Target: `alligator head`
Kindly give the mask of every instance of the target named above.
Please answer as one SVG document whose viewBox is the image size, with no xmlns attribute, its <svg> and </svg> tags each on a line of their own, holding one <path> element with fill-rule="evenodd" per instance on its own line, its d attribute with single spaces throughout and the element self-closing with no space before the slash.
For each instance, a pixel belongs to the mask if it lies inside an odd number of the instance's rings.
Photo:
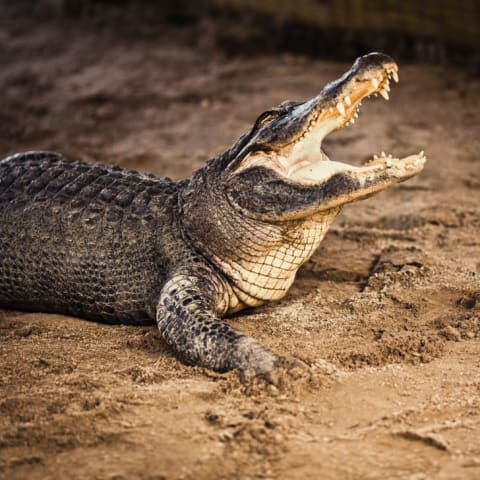
<svg viewBox="0 0 480 480">
<path fill-rule="evenodd" d="M 398 82 L 398 66 L 389 56 L 379 53 L 372 53 L 357 59 L 351 68 L 340 78 L 326 85 L 319 95 L 304 102 L 286 102 L 275 108 L 265 111 L 259 116 L 250 132 L 234 147 L 235 157 L 227 166 L 225 174 L 230 176 L 234 184 L 230 198 L 232 202 L 256 217 L 279 220 L 304 217 L 318 211 L 325 210 L 364 198 L 418 174 L 425 164 L 424 152 L 401 159 L 384 156 L 375 157 L 364 166 L 358 167 L 330 160 L 322 149 L 322 141 L 330 133 L 355 122 L 362 102 L 367 97 L 378 94 L 388 101 L 391 81 Z"/>
<path fill-rule="evenodd" d="M 351 68 L 340 78 L 326 85 L 317 96 L 304 102 L 286 102 L 261 114 L 252 127 L 229 151 L 196 173 L 183 193 L 184 220 L 192 237 L 192 242 L 230 278 L 236 294 L 245 305 L 256 305 L 265 300 L 281 298 L 293 281 L 297 268 L 311 256 L 343 204 L 365 198 L 418 174 L 423 168 L 426 160 L 423 152 L 400 159 L 385 155 L 375 156 L 364 166 L 355 166 L 330 160 L 322 149 L 322 142 L 326 135 L 356 121 L 362 100 L 377 93 L 387 100 L 391 80 L 398 82 L 398 67 L 390 57 L 380 53 L 371 53 L 356 60 Z"/>
</svg>

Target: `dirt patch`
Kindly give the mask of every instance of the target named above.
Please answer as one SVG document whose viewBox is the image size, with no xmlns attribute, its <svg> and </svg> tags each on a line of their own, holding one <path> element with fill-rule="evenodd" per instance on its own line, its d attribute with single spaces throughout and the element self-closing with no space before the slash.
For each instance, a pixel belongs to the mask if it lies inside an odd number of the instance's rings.
<svg viewBox="0 0 480 480">
<path fill-rule="evenodd" d="M 357 163 L 382 150 L 401 156 L 425 149 L 429 161 L 423 175 L 366 201 L 345 208 L 313 258 L 301 270 L 289 294 L 282 301 L 237 315 L 228 321 L 280 353 L 297 356 L 312 366 L 310 376 L 280 388 L 246 389 L 233 373 L 221 375 L 180 364 L 159 338 L 154 327 L 107 326 L 63 316 L 0 311 L 0 478 L 212 479 L 233 478 L 331 479 L 342 478 L 480 478 L 480 261 L 479 118 L 480 82 L 452 69 L 408 64 L 400 69 L 401 82 L 392 92 L 390 102 L 368 100 L 356 125 L 335 134 L 325 143 L 329 156 Z M 262 110 L 287 99 L 307 99 L 348 66 L 282 54 L 263 57 L 227 58 L 205 41 L 194 42 L 188 29 L 161 26 L 147 35 L 126 35 L 113 20 L 91 25 L 87 20 L 35 21 L 24 18 L 14 20 L 6 9 L 2 18 L 0 149 L 2 155 L 32 149 L 53 149 L 81 159 L 122 165 L 180 179 L 232 144 Z"/>
</svg>

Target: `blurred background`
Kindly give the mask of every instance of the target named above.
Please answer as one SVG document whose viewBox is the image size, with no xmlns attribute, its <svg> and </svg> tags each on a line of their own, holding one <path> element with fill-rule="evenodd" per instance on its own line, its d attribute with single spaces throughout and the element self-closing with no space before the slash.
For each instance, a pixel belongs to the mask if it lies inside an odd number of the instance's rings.
<svg viewBox="0 0 480 480">
<path fill-rule="evenodd" d="M 206 36 L 202 41 L 210 40 L 231 53 L 240 54 L 264 53 L 268 51 L 294 51 L 323 58 L 348 59 L 367 50 L 389 49 L 391 53 L 404 59 L 437 62 L 448 60 L 478 69 L 480 57 L 480 3 L 475 0 L 427 0 L 420 2 L 413 0 L 301 0 L 293 2 L 286 0 L 144 0 L 134 1 L 104 0 L 38 0 L 23 3 L 32 14 L 88 18 L 93 21 L 97 20 L 108 11 L 126 19 L 132 32 L 138 27 L 138 21 L 150 23 L 150 33 L 161 23 L 194 28 L 199 35 Z"/>
</svg>

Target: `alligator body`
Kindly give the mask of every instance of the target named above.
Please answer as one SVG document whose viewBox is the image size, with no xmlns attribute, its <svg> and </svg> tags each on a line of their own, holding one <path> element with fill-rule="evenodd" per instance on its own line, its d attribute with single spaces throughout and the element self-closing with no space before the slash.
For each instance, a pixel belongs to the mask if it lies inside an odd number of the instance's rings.
<svg viewBox="0 0 480 480">
<path fill-rule="evenodd" d="M 311 257 L 343 204 L 370 196 L 420 172 L 425 162 L 424 153 L 400 159 L 382 156 L 361 167 L 330 161 L 320 148 L 325 135 L 354 121 L 362 99 L 377 92 L 388 99 L 389 79 L 398 80 L 397 65 L 386 55 L 375 53 L 359 58 L 344 76 L 328 85 L 313 99 L 303 102 L 287 102 L 260 115 L 251 129 L 229 150 L 193 174 L 191 178 L 178 182 L 119 168 L 68 161 L 59 154 L 43 152 L 17 154 L 0 161 L 0 306 L 15 309 L 61 313 L 112 323 L 142 324 L 156 322 L 162 337 L 185 362 L 221 371 L 237 368 L 244 372 L 266 375 L 282 362 L 281 358 L 252 339 L 229 326 L 221 318 L 242 308 L 281 298 L 291 286 L 298 268 Z"/>
</svg>

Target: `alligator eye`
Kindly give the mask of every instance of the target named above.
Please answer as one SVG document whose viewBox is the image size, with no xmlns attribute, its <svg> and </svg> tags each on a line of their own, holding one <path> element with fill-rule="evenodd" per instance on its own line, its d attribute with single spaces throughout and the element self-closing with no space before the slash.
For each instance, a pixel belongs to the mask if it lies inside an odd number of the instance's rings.
<svg viewBox="0 0 480 480">
<path fill-rule="evenodd" d="M 255 125 L 256 129 L 274 120 L 279 117 L 282 113 L 282 110 L 278 109 L 272 109 L 262 113 L 257 119 Z"/>
</svg>

